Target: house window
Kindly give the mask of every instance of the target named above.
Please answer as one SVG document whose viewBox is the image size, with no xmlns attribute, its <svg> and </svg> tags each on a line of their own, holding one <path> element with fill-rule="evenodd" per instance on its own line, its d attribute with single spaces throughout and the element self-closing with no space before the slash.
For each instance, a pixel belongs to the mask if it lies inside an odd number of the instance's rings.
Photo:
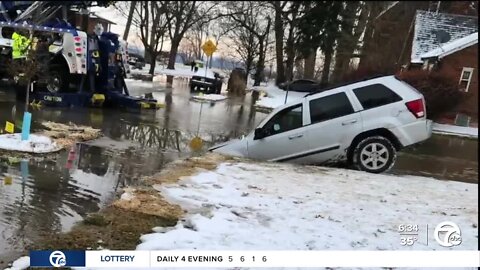
<svg viewBox="0 0 480 270">
<path fill-rule="evenodd" d="M 461 74 L 459 82 L 460 88 L 461 91 L 468 92 L 469 87 L 473 73 L 474 68 L 464 67 Z"/>
</svg>

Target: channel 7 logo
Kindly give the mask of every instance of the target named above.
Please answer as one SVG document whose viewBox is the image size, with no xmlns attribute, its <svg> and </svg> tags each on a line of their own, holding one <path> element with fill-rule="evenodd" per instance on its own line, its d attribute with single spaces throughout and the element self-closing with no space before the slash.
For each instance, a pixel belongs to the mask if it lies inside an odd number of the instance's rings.
<svg viewBox="0 0 480 270">
<path fill-rule="evenodd" d="M 434 234 L 435 239 L 441 246 L 448 247 L 457 246 L 461 244 L 462 243 L 461 232 L 461 231 L 457 224 L 454 223 L 449 221 L 445 221 L 438 224 L 435 229 Z"/>
<path fill-rule="evenodd" d="M 49 257 L 49 261 L 52 266 L 55 267 L 61 267 L 66 265 L 67 263 L 65 254 L 61 251 L 57 251 L 59 250 L 52 252 Z"/>
<path fill-rule="evenodd" d="M 38 251 L 30 251 L 30 267 L 44 267 L 49 268 L 56 267 L 54 268 L 63 267 L 84 267 L 86 263 L 86 256 L 85 251 L 71 250 L 53 250 L 42 250 Z"/>
</svg>

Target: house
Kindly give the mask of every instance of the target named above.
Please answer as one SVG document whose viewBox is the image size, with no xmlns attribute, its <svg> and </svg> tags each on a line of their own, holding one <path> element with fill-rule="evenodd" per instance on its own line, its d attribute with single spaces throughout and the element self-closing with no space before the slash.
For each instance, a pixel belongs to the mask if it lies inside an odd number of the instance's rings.
<svg viewBox="0 0 480 270">
<path fill-rule="evenodd" d="M 377 16 L 374 25 L 374 31 L 367 48 L 368 53 L 360 63 L 360 67 L 370 66 L 378 70 L 384 70 L 394 73 L 406 69 L 424 69 L 433 72 L 447 72 L 457 77 L 460 91 L 468 92 L 469 98 L 452 112 L 446 115 L 446 119 L 455 122 L 459 119 L 467 118 L 467 122 L 478 123 L 478 16 L 469 16 L 474 13 L 469 1 L 437 2 L 433 1 L 420 1 L 408 3 L 403 1 L 393 2 L 393 3 Z"/>
<path fill-rule="evenodd" d="M 454 19 L 446 19 L 446 23 L 450 25 L 458 24 L 456 18 L 472 18 L 478 25 L 478 16 L 476 8 L 471 5 L 472 1 L 391 1 L 391 3 L 370 22 L 368 24 L 372 26 L 370 31 L 366 31 L 363 40 L 364 45 L 362 49 L 362 54 L 359 65 L 360 69 L 368 69 L 381 70 L 389 72 L 396 72 L 404 65 L 410 63 L 415 27 L 419 27 L 417 16 L 417 11 L 426 12 L 431 15 L 435 13 L 457 15 Z M 435 38 L 434 33 L 430 33 L 433 35 L 426 39 L 431 41 Z M 432 17 L 425 16 L 426 20 Z M 458 38 L 455 35 L 452 39 Z"/>
<path fill-rule="evenodd" d="M 112 21 L 102 17 L 93 12 L 89 12 L 88 19 L 87 29 L 86 32 L 89 33 L 93 33 L 94 28 L 97 24 L 101 24 L 103 27 L 104 31 L 109 32 L 111 29 L 111 25 L 116 24 L 116 23 Z M 85 17 L 83 15 L 76 11 L 68 11 L 67 17 L 69 22 L 73 25 L 84 28 L 84 25 L 83 21 Z M 85 31 L 85 28 L 81 30 Z"/>
<path fill-rule="evenodd" d="M 466 119 L 466 122 L 478 122 L 478 17 L 432 12 L 419 10 L 416 12 L 411 49 L 410 60 L 403 65 L 409 69 L 421 68 L 433 72 L 444 72 L 444 74 L 451 74 L 458 78 L 459 90 L 468 93 L 468 99 L 455 109 L 455 111 L 447 114 L 445 120 L 453 120 L 450 122 L 458 122 L 459 118 Z"/>
</svg>

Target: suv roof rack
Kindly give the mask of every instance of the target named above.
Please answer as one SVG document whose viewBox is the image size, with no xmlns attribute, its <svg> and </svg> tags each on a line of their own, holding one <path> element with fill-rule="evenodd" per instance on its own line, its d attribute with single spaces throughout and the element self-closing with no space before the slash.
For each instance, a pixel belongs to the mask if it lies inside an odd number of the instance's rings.
<svg viewBox="0 0 480 270">
<path fill-rule="evenodd" d="M 367 77 L 360 79 L 344 82 L 335 84 L 331 86 L 314 91 L 307 94 L 304 97 L 310 96 L 315 94 L 330 90 L 340 87 L 356 83 L 369 80 L 387 76 L 391 76 L 394 74 L 389 75 L 383 74 L 385 75 L 376 75 Z M 395 74 L 395 79 L 396 77 L 399 81 L 401 79 L 397 78 Z"/>
</svg>

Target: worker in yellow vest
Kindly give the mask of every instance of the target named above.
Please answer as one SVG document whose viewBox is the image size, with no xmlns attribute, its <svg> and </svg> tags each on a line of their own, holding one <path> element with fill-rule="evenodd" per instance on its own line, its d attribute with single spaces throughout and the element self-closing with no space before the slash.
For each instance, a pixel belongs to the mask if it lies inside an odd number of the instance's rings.
<svg viewBox="0 0 480 270">
<path fill-rule="evenodd" d="M 26 58 L 29 45 L 30 45 L 31 41 L 30 39 L 20 33 L 16 31 L 15 31 L 12 36 L 13 41 L 12 48 L 12 57 L 14 61 L 17 60 L 22 60 Z"/>
</svg>

